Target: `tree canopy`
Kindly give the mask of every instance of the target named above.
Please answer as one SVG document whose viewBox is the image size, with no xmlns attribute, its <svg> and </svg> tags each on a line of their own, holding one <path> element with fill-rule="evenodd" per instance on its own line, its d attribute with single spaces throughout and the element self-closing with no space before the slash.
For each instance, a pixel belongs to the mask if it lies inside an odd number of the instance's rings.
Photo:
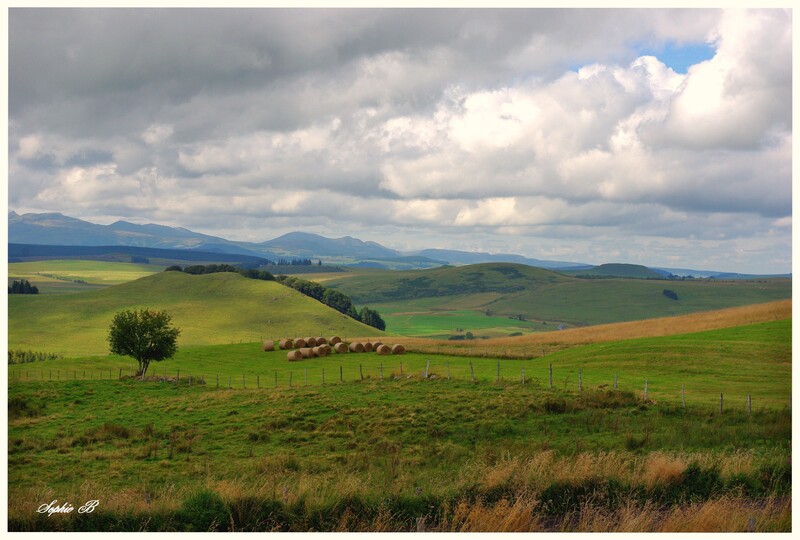
<svg viewBox="0 0 800 540">
<path fill-rule="evenodd" d="M 180 330 L 171 326 L 171 317 L 166 311 L 142 310 L 127 310 L 117 313 L 111 323 L 108 337 L 111 353 L 133 357 L 138 363 L 137 376 L 144 377 L 149 366 L 152 361 L 161 361 L 172 357 L 177 351 L 177 340 Z"/>
</svg>

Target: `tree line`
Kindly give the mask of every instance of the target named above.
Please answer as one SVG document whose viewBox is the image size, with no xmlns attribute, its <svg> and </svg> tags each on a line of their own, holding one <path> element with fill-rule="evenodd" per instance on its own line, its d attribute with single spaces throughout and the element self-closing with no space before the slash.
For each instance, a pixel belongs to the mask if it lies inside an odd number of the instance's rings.
<svg viewBox="0 0 800 540">
<path fill-rule="evenodd" d="M 267 271 L 255 269 L 245 269 L 226 264 L 210 264 L 208 265 L 194 265 L 183 267 L 177 265 L 168 267 L 165 271 L 177 271 L 195 275 L 199 275 L 224 272 L 230 272 L 237 273 L 247 278 L 269 281 L 275 281 L 274 275 Z"/>
<path fill-rule="evenodd" d="M 380 330 L 385 330 L 385 322 L 377 311 L 364 306 L 360 311 L 357 311 L 349 296 L 333 289 L 327 288 L 318 283 L 290 276 L 278 275 L 277 281 L 302 293 L 356 320 Z"/>
<path fill-rule="evenodd" d="M 14 280 L 11 286 L 8 287 L 8 294 L 39 294 L 38 287 L 31 285 L 28 280 L 23 280 L 20 281 Z"/>
</svg>

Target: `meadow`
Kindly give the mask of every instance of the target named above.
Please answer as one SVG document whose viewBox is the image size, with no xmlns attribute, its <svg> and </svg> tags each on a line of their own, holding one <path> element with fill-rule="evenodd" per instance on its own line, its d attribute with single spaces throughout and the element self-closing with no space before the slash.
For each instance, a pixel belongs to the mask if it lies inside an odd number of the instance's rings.
<svg viewBox="0 0 800 540">
<path fill-rule="evenodd" d="M 41 294 L 52 294 L 85 292 L 134 280 L 162 271 L 164 267 L 150 264 L 141 264 L 80 260 L 48 260 L 32 262 L 8 263 L 8 276 L 9 282 L 15 279 L 26 279 L 39 288 Z"/>
<path fill-rule="evenodd" d="M 350 320 L 278 283 L 250 280 L 235 274 L 191 275 L 163 273 L 81 294 L 9 298 L 9 348 L 64 355 L 8 367 L 9 530 L 27 531 L 791 531 L 791 300 L 647 320 L 491 339 L 439 341 L 383 333 Z M 183 332 L 175 358 L 151 365 L 148 380 L 134 380 L 132 359 L 107 354 L 107 326 L 116 310 L 142 306 L 169 310 Z M 261 339 L 317 335 L 370 336 L 408 346 L 407 355 L 347 354 L 287 363 L 285 351 L 262 352 Z M 434 301 L 467 317 L 484 317 L 492 328 L 525 328 L 525 322 L 471 313 L 467 305 L 477 294 L 490 303 L 504 293 L 498 290 L 444 298 L 420 298 L 405 303 L 407 312 L 434 311 Z M 55 499 L 79 504 L 96 498 L 101 504 L 94 513 L 45 516 L 35 509 Z M 426 322 L 429 336 L 451 323 L 434 318 Z"/>
<path fill-rule="evenodd" d="M 644 403 L 632 392 L 590 389 L 577 393 L 530 384 L 400 379 L 290 388 L 233 390 L 196 385 L 114 380 L 12 383 L 9 389 L 9 525 L 12 530 L 414 530 L 422 517 L 428 530 L 584 530 L 591 515 L 611 521 L 614 515 L 656 505 L 661 511 L 650 526 L 657 531 L 667 516 L 690 512 L 692 505 L 726 505 L 726 520 L 689 524 L 699 530 L 745 526 L 755 516 L 757 531 L 789 529 L 791 413 L 784 407 L 715 413 L 704 407 Z M 99 511 L 93 514 L 46 517 L 34 511 L 37 506 L 54 499 L 72 501 L 101 500 Z M 517 521 L 503 521 L 514 507 Z M 631 527 L 624 519 L 613 527 Z"/>
<path fill-rule="evenodd" d="M 107 331 L 113 316 L 122 309 L 145 308 L 168 310 L 173 319 L 173 323 L 182 330 L 178 345 L 226 344 L 258 341 L 269 338 L 305 336 L 312 328 L 324 335 L 362 335 L 375 330 L 328 308 L 322 304 L 275 282 L 248 279 L 233 273 L 220 273 L 194 276 L 180 272 L 162 272 L 136 280 L 91 292 L 68 295 L 13 295 L 9 297 L 9 349 L 33 350 L 71 356 L 107 353 Z"/>
<path fill-rule="evenodd" d="M 442 338 L 458 334 L 456 328 L 492 338 L 518 332 L 528 333 L 548 331 L 561 327 L 568 328 L 671 316 L 774 301 L 791 298 L 791 280 L 775 279 L 740 281 L 694 280 L 678 281 L 616 278 L 598 279 L 581 279 L 546 270 L 511 264 L 490 263 L 477 265 L 402 272 L 372 271 L 347 272 L 339 276 L 324 276 L 326 286 L 335 288 L 348 295 L 357 303 L 368 304 L 382 314 L 387 322 L 387 330 L 417 337 Z M 679 300 L 674 300 L 662 294 L 665 289 L 675 291 Z"/>
</svg>

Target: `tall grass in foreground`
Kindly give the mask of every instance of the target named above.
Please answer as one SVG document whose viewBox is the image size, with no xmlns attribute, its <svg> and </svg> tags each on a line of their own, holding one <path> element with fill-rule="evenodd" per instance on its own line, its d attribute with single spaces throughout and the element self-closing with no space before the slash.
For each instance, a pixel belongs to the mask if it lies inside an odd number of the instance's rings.
<svg viewBox="0 0 800 540">
<path fill-rule="evenodd" d="M 572 458 L 558 458 L 550 451 L 527 457 L 507 456 L 495 463 L 475 462 L 464 474 L 458 487 L 438 493 L 402 492 L 375 493 L 369 477 L 341 474 L 334 477 L 284 469 L 280 474 L 254 482 L 254 478 L 222 479 L 210 477 L 195 487 L 164 484 L 153 490 L 133 489 L 113 491 L 99 483 L 85 482 L 66 501 L 102 500 L 102 507 L 94 514 L 46 517 L 35 512 L 38 501 L 50 501 L 59 497 L 51 488 L 28 489 L 9 501 L 9 528 L 13 531 L 47 530 L 242 531 L 395 531 L 482 532 L 591 531 L 614 532 L 775 532 L 791 530 L 790 470 L 786 464 L 772 468 L 752 453 L 746 452 L 724 457 L 656 452 L 642 457 L 627 453 L 581 454 Z"/>
</svg>

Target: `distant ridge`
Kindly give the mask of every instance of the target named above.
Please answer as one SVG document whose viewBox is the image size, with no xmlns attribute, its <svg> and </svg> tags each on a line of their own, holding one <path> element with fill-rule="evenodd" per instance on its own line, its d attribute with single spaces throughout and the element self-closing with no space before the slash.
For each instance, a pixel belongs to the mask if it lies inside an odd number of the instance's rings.
<svg viewBox="0 0 800 540">
<path fill-rule="evenodd" d="M 126 246 L 148 248 L 193 250 L 220 255 L 224 254 L 240 256 L 263 257 L 270 260 L 300 258 L 318 260 L 339 266 L 357 266 L 399 270 L 431 268 L 447 265 L 463 265 L 487 263 L 513 263 L 559 271 L 571 275 L 594 268 L 603 275 L 617 275 L 626 270 L 618 268 L 607 273 L 609 265 L 596 266 L 579 262 L 545 260 L 505 253 L 472 252 L 444 249 L 426 249 L 415 251 L 398 251 L 374 242 L 351 237 L 329 238 L 314 233 L 292 232 L 260 243 L 236 241 L 195 232 L 185 228 L 151 224 L 141 225 L 122 220 L 108 225 L 101 225 L 56 213 L 28 213 L 21 215 L 14 211 L 8 211 L 8 242 L 18 244 L 57 246 Z M 791 278 L 791 274 L 769 275 L 756 275 L 714 271 L 643 267 L 639 265 L 621 265 L 639 268 L 639 276 L 623 277 L 652 277 L 651 272 L 667 277 L 671 274 L 681 277 L 710 277 L 718 279 L 755 279 L 777 277 Z"/>
<path fill-rule="evenodd" d="M 269 264 L 269 260 L 263 257 L 216 252 L 208 252 L 193 250 L 165 249 L 131 246 L 76 246 L 54 245 L 41 245 L 8 243 L 8 257 L 10 262 L 19 262 L 28 259 L 55 258 L 95 258 L 106 259 L 120 256 L 149 258 L 176 261 L 199 262 L 245 263 L 260 265 Z"/>
<path fill-rule="evenodd" d="M 583 269 L 563 271 L 563 273 L 583 277 L 615 277 L 628 278 L 651 279 L 662 279 L 669 276 L 642 265 L 619 263 L 607 263 L 601 265 Z"/>
</svg>

